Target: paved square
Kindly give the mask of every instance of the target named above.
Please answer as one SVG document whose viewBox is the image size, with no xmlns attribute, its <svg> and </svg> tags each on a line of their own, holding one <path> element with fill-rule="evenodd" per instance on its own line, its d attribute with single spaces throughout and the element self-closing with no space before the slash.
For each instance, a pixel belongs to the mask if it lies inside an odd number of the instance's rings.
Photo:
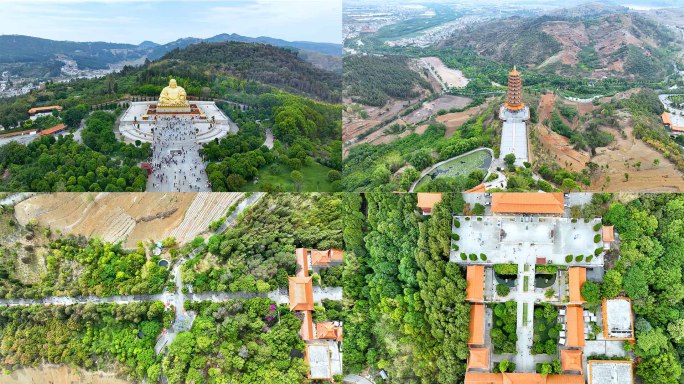
<svg viewBox="0 0 684 384">
<path fill-rule="evenodd" d="M 457 243 L 459 250 L 451 252 L 451 262 L 461 262 L 460 253 L 473 254 L 479 255 L 481 252 L 487 256 L 487 262 L 496 263 L 517 263 L 520 257 L 542 257 L 555 264 L 567 264 L 565 259 L 567 255 L 584 256 L 594 255 L 595 249 L 604 247 L 602 242 L 594 243 L 594 236 L 601 233 L 592 229 L 596 224 L 600 223 L 600 219 L 594 219 L 586 223 L 582 220 L 577 220 L 574 224 L 570 218 L 542 217 L 504 216 L 468 217 L 458 216 L 454 219 L 460 221 L 460 228 L 452 228 L 453 232 L 459 235 L 460 239 Z M 603 256 L 594 256 L 588 264 L 584 259 L 581 263 L 599 266 L 603 264 Z"/>
</svg>

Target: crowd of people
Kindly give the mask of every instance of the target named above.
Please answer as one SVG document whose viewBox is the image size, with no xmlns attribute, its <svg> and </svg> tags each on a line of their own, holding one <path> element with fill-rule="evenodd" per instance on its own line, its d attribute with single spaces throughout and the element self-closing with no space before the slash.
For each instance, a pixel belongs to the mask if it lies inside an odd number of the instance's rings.
<svg viewBox="0 0 684 384">
<path fill-rule="evenodd" d="M 151 164 L 152 170 L 148 184 L 148 191 L 162 191 L 191 192 L 210 191 L 211 189 L 205 169 L 205 165 L 199 151 L 200 147 L 196 137 L 197 132 L 190 117 L 166 116 L 168 117 L 156 117 L 153 135 L 153 151 Z"/>
</svg>

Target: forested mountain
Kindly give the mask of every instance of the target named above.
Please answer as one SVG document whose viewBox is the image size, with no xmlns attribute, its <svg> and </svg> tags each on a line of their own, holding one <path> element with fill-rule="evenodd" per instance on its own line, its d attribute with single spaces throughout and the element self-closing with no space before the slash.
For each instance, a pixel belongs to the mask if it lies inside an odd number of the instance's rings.
<svg viewBox="0 0 684 384">
<path fill-rule="evenodd" d="M 111 64 L 144 58 L 155 60 L 176 49 L 204 42 L 231 42 L 260 43 L 267 44 L 277 47 L 287 47 L 298 53 L 303 60 L 308 61 L 321 68 L 336 71 L 341 70 L 341 44 L 298 41 L 292 42 L 263 36 L 255 38 L 234 34 L 221 34 L 205 39 L 190 37 L 182 38 L 166 44 L 160 44 L 149 41 L 144 41 L 138 45 L 103 42 L 84 42 L 60 41 L 20 35 L 0 35 L 0 64 L 23 64 L 38 70 L 32 73 L 47 73 L 49 77 L 59 76 L 61 65 L 57 58 L 66 58 L 75 60 L 80 69 L 105 69 Z M 2 66 L 6 69 L 13 69 L 16 67 Z M 20 72 L 25 75 L 32 72 L 25 71 Z"/>
<path fill-rule="evenodd" d="M 242 36 L 234 33 L 232 34 L 221 34 L 205 39 L 189 37 L 187 38 L 182 38 L 164 45 L 159 45 L 150 53 L 149 58 L 154 59 L 159 58 L 176 48 L 183 48 L 193 44 L 204 42 L 212 43 L 219 42 L 230 42 L 260 43 L 272 45 L 278 47 L 289 47 L 294 49 L 321 53 L 321 54 L 340 57 L 342 53 L 342 48 L 341 44 L 294 41 L 292 42 L 274 38 L 261 36 L 256 38 Z"/>
<path fill-rule="evenodd" d="M 107 64 L 140 58 L 147 54 L 147 48 L 130 44 L 124 44 L 101 42 L 81 42 L 59 41 L 19 35 L 1 35 L 0 40 L 0 63 L 35 63 L 53 60 L 59 55 L 64 55 L 76 61 L 80 68 L 87 68 L 96 69 L 107 68 Z"/>
<path fill-rule="evenodd" d="M 383 106 L 391 98 L 404 100 L 419 97 L 421 88 L 430 90 L 430 84 L 421 77 L 419 73 L 410 69 L 407 57 L 399 56 L 353 55 L 344 58 L 344 96 L 362 104 L 376 106 Z"/>
<path fill-rule="evenodd" d="M 672 31 L 642 16 L 632 13 L 609 13 L 596 16 L 586 16 L 548 15 L 534 18 L 526 17 L 516 17 L 479 23 L 458 33 L 452 38 L 442 43 L 440 47 L 469 48 L 488 58 L 508 65 L 533 66 L 543 72 L 568 76 L 579 75 L 601 78 L 607 76 L 640 79 L 660 79 L 671 67 L 668 49 L 677 47 L 676 37 Z"/>
<path fill-rule="evenodd" d="M 191 45 L 183 49 L 174 50 L 163 57 L 161 61 L 196 64 L 207 67 L 212 73 L 227 74 L 245 80 L 256 81 L 282 88 L 290 92 L 307 94 L 326 101 L 339 102 L 341 82 L 340 76 L 332 72 L 322 70 L 300 59 L 297 54 L 287 49 L 280 48 L 265 44 L 257 44 L 234 42 L 202 43 Z"/>
</svg>

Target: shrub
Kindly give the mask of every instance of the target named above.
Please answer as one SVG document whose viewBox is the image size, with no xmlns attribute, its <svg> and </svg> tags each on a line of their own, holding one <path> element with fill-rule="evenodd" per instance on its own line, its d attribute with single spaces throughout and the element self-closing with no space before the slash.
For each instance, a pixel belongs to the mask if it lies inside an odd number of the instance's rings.
<svg viewBox="0 0 684 384">
<path fill-rule="evenodd" d="M 554 274 L 558 271 L 558 267 L 557 265 L 549 264 L 536 264 L 535 269 L 536 273 L 547 274 Z"/>
<path fill-rule="evenodd" d="M 592 255 L 588 255 L 585 260 L 587 262 L 591 262 L 591 260 L 592 260 L 594 256 Z"/>
<path fill-rule="evenodd" d="M 593 226 L 594 231 L 599 231 L 602 225 L 600 222 Z"/>
<path fill-rule="evenodd" d="M 584 256 L 583 255 L 579 255 L 575 257 L 575 261 L 577 262 L 581 262 L 583 260 Z"/>
<path fill-rule="evenodd" d="M 598 256 L 599 255 L 603 252 L 603 249 L 601 248 L 597 248 L 594 253 L 594 255 Z"/>
<path fill-rule="evenodd" d="M 601 236 L 600 234 L 596 234 L 594 237 L 594 243 L 599 243 L 597 242 L 601 241 Z"/>
<path fill-rule="evenodd" d="M 452 233 L 451 236 L 452 240 L 457 241 L 461 240 L 460 239 L 460 236 L 458 234 L 454 233 Z"/>
<path fill-rule="evenodd" d="M 481 253 L 480 255 L 480 259 L 483 261 L 486 261 L 487 260 L 487 256 L 485 254 Z"/>
<path fill-rule="evenodd" d="M 465 261 L 466 259 L 467 261 L 467 256 L 466 254 L 462 252 L 461 254 L 460 252 L 460 255 L 461 259 Z"/>
<path fill-rule="evenodd" d="M 545 291 L 545 296 L 548 300 L 549 299 L 555 294 L 555 290 L 551 288 L 550 288 Z"/>
<path fill-rule="evenodd" d="M 452 248 L 454 251 L 458 251 L 459 250 L 459 246 L 455 244 L 453 244 Z"/>
<path fill-rule="evenodd" d="M 455 228 L 460 228 L 460 221 L 458 219 L 454 219 L 454 223 L 453 223 Z"/>
<path fill-rule="evenodd" d="M 515 264 L 496 264 L 495 266 L 494 264 L 494 272 L 500 275 L 517 275 L 518 266 Z"/>
<path fill-rule="evenodd" d="M 496 291 L 498 295 L 503 297 L 508 295 L 510 292 L 510 287 L 509 287 L 505 284 L 497 284 L 496 287 Z"/>
<path fill-rule="evenodd" d="M 477 259 L 477 255 L 473 253 L 474 254 L 470 254 L 469 257 L 471 261 L 476 261 Z"/>
<path fill-rule="evenodd" d="M 573 223 L 577 223 L 577 219 L 574 218 L 570 221 Z"/>
<path fill-rule="evenodd" d="M 567 255 L 565 258 L 566 263 L 568 263 L 572 262 L 573 258 L 573 256 L 571 255 Z"/>
<path fill-rule="evenodd" d="M 467 221 L 470 221 L 470 217 L 465 217 L 466 222 Z"/>
</svg>

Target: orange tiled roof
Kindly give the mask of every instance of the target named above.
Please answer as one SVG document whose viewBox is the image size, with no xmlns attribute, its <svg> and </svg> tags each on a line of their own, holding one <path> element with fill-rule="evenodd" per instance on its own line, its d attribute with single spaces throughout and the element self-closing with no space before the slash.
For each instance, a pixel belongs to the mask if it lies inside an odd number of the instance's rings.
<svg viewBox="0 0 684 384">
<path fill-rule="evenodd" d="M 469 372 L 465 374 L 464 384 L 503 384 L 503 375 L 499 373 L 489 373 L 473 372 Z"/>
<path fill-rule="evenodd" d="M 302 324 L 300 330 L 300 336 L 303 341 L 307 341 L 314 340 L 314 328 L 312 316 L 312 311 L 303 311 L 304 317 L 302 320 Z"/>
<path fill-rule="evenodd" d="M 470 309 L 469 336 L 468 344 L 476 345 L 480 345 L 484 344 L 484 321 L 485 309 L 484 304 L 472 304 Z"/>
<path fill-rule="evenodd" d="M 469 353 L 469 357 L 467 361 L 467 369 L 489 369 L 489 348 L 470 348 Z"/>
<path fill-rule="evenodd" d="M 41 131 L 39 133 L 40 136 L 44 136 L 50 134 L 60 131 L 66 128 L 67 127 L 63 124 L 59 124 L 55 126 Z"/>
<path fill-rule="evenodd" d="M 343 254 L 342 250 L 336 249 L 323 250 L 325 251 L 317 250 L 311 250 L 311 260 L 313 266 L 329 266 L 333 262 L 343 262 Z"/>
<path fill-rule="evenodd" d="M 496 193 L 492 194 L 492 212 L 497 213 L 515 213 L 558 214 L 564 213 L 564 197 L 563 193 L 529 193 L 505 192 L 503 193 Z"/>
<path fill-rule="evenodd" d="M 671 117 L 669 113 L 667 112 L 663 112 L 661 116 L 664 125 L 670 125 L 672 124 L 671 119 Z"/>
<path fill-rule="evenodd" d="M 614 227 L 612 226 L 603 226 L 602 229 L 602 238 L 604 242 L 613 242 L 614 240 Z"/>
<path fill-rule="evenodd" d="M 316 324 L 317 339 L 326 339 L 342 341 L 342 327 L 336 327 L 333 322 L 322 322 Z"/>
<path fill-rule="evenodd" d="M 582 267 L 568 267 L 569 279 L 569 301 L 572 303 L 584 303 L 585 301 L 581 294 L 581 289 L 582 285 L 586 282 L 586 268 Z"/>
<path fill-rule="evenodd" d="M 435 204 L 436 204 L 442 200 L 442 193 L 417 193 L 417 206 L 425 211 L 431 211 Z"/>
<path fill-rule="evenodd" d="M 559 375 L 548 375 L 547 378 L 546 384 L 585 384 L 585 379 L 584 375 L 564 374 Z"/>
<path fill-rule="evenodd" d="M 289 289 L 289 300 L 290 310 L 303 311 L 310 311 L 314 310 L 314 304 L 312 284 L 312 277 L 305 277 L 298 276 L 294 277 L 288 277 Z"/>
<path fill-rule="evenodd" d="M 571 347 L 584 347 L 585 343 L 584 334 L 584 324 L 583 309 L 581 306 L 573 305 L 569 305 L 566 309 L 566 335 L 567 339 L 566 346 Z"/>
<path fill-rule="evenodd" d="M 329 259 L 328 252 L 326 249 L 325 251 L 319 250 L 310 250 L 311 262 L 312 266 L 324 266 L 328 265 L 330 260 Z"/>
<path fill-rule="evenodd" d="M 306 248 L 296 248 L 296 257 L 297 271 L 296 276 L 301 277 L 308 277 L 308 263 L 307 252 Z"/>
<path fill-rule="evenodd" d="M 466 300 L 473 301 L 484 301 L 484 279 L 485 281 L 484 271 L 485 269 L 483 265 L 468 265 L 467 268 L 467 277 Z"/>
<path fill-rule="evenodd" d="M 486 191 L 484 182 L 472 188 L 465 191 L 463 192 L 468 193 L 482 193 Z"/>
<path fill-rule="evenodd" d="M 543 375 L 535 373 L 493 373 L 467 372 L 465 376 L 464 384 L 584 384 L 584 375 Z"/>
<path fill-rule="evenodd" d="M 575 371 L 582 372 L 583 369 L 582 364 L 582 350 L 577 350 L 561 349 L 560 353 L 561 367 L 563 371 Z"/>
<path fill-rule="evenodd" d="M 29 114 L 34 114 L 39 112 L 43 112 L 55 110 L 55 109 L 60 111 L 63 109 L 62 107 L 57 105 L 52 105 L 54 106 L 50 106 L 38 107 L 30 108 L 28 111 Z"/>
<path fill-rule="evenodd" d="M 343 251 L 340 249 L 331 248 L 329 251 L 330 251 L 330 258 L 332 261 L 341 262 L 343 261 Z"/>
</svg>

